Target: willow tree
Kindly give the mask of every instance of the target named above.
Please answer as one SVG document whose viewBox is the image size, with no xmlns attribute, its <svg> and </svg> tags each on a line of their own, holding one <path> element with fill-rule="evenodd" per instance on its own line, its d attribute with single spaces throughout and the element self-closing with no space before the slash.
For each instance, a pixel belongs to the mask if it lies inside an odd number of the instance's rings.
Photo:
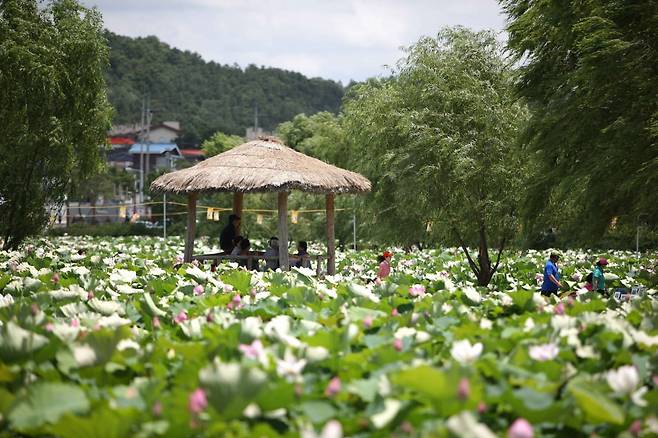
<svg viewBox="0 0 658 438">
<path fill-rule="evenodd" d="M 527 217 L 529 223 L 537 228 L 552 225 L 562 226 L 562 232 L 589 244 L 604 234 L 614 218 L 632 225 L 640 218 L 658 226 L 658 201 L 656 187 L 658 180 L 658 0 L 543 1 L 499 0 L 508 16 L 509 47 L 521 64 L 518 85 L 521 95 L 526 98 L 531 109 L 531 116 L 524 136 L 530 154 L 537 158 L 538 172 L 528 191 Z M 554 186 L 550 194 L 545 189 Z"/>
<path fill-rule="evenodd" d="M 498 268 L 501 254 L 516 232 L 518 207 L 524 179 L 524 163 L 515 146 L 515 140 L 525 117 L 525 109 L 514 97 L 512 68 L 502 55 L 500 46 L 492 32 L 474 32 L 461 27 L 442 30 L 436 38 L 424 38 L 408 49 L 406 57 L 399 62 L 390 78 L 371 81 L 355 87 L 345 109 L 347 124 L 359 150 L 355 153 L 361 169 L 373 182 L 371 229 L 388 231 L 387 235 L 398 240 L 422 240 L 435 238 L 447 243 L 454 242 L 462 248 L 480 285 L 487 285 Z M 497 254 L 489 255 L 490 248 L 497 248 Z"/>
<path fill-rule="evenodd" d="M 100 164 L 101 149 L 109 124 L 110 108 L 107 102 L 103 70 L 107 63 L 108 51 L 102 32 L 101 15 L 95 10 L 86 9 L 73 0 L 54 1 L 46 4 L 32 0 L 3 0 L 0 4 L 0 114 L 0 224 L 0 235 L 4 241 L 3 248 L 14 248 L 27 236 L 40 230 L 47 222 L 46 206 L 62 202 L 72 180 L 85 178 L 96 171 Z"/>
</svg>

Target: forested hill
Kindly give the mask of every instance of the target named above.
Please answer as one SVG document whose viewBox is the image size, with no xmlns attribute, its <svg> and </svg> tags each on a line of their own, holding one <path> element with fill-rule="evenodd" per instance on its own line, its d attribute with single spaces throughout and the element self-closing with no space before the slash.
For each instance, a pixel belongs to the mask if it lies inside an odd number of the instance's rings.
<svg viewBox="0 0 658 438">
<path fill-rule="evenodd" d="M 151 107 L 156 110 L 153 121 L 180 120 L 185 142 L 199 142 L 218 130 L 227 133 L 243 135 L 246 127 L 253 125 L 255 104 L 258 108 L 259 126 L 271 131 L 280 122 L 289 120 L 299 112 L 309 114 L 324 110 L 338 112 L 344 89 L 339 82 L 317 78 L 310 79 L 299 73 L 273 68 L 250 66 L 243 68 L 204 61 L 198 54 L 173 48 L 153 37 L 131 38 L 106 32 L 110 50 L 110 66 L 106 75 L 110 100 L 116 110 L 114 124 L 136 123 L 140 120 L 142 94 L 147 91 L 151 97 Z"/>
</svg>

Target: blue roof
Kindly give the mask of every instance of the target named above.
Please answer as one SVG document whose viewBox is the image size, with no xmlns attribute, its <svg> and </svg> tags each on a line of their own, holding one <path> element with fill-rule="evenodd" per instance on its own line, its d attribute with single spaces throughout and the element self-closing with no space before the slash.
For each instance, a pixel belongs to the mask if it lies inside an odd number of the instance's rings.
<svg viewBox="0 0 658 438">
<path fill-rule="evenodd" d="M 181 155 L 180 151 L 175 143 L 151 143 L 149 147 L 149 154 L 162 154 L 166 152 L 174 152 L 179 155 Z M 140 154 L 142 143 L 136 143 L 131 146 L 129 153 L 131 154 Z M 147 144 L 143 144 L 143 153 L 146 154 L 147 148 Z"/>
</svg>

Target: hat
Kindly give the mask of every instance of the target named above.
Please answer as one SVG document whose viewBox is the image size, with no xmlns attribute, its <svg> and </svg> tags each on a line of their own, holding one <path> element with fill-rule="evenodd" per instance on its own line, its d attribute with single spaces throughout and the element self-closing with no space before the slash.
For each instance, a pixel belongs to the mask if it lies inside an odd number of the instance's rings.
<svg viewBox="0 0 658 438">
<path fill-rule="evenodd" d="M 605 258 L 601 257 L 598 262 L 601 265 L 606 265 L 608 264 L 608 260 Z"/>
<path fill-rule="evenodd" d="M 393 253 L 388 251 L 386 251 L 383 253 L 383 257 L 385 258 L 392 257 L 393 255 Z"/>
</svg>

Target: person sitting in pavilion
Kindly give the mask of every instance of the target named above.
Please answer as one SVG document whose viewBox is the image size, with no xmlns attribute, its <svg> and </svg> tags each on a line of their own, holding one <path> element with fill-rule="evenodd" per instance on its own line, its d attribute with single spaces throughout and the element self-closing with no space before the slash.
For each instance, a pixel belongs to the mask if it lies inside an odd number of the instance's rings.
<svg viewBox="0 0 658 438">
<path fill-rule="evenodd" d="M 228 224 L 225 226 L 220 235 L 220 247 L 226 254 L 230 254 L 234 248 L 234 240 L 238 235 L 241 220 L 240 216 L 234 214 L 230 214 L 228 218 Z"/>
<path fill-rule="evenodd" d="M 270 238 L 268 243 L 268 247 L 264 253 L 265 258 L 266 256 L 265 265 L 265 270 L 276 270 L 279 266 L 279 262 L 278 258 L 279 254 L 279 241 L 277 237 L 274 236 Z M 277 259 L 267 259 L 267 257 L 277 257 Z"/>
<path fill-rule="evenodd" d="M 298 267 L 309 268 L 311 267 L 310 260 L 310 256 L 307 250 L 308 249 L 308 245 L 306 241 L 300 241 L 298 244 L 298 250 L 297 254 L 292 257 L 292 267 Z"/>
</svg>

